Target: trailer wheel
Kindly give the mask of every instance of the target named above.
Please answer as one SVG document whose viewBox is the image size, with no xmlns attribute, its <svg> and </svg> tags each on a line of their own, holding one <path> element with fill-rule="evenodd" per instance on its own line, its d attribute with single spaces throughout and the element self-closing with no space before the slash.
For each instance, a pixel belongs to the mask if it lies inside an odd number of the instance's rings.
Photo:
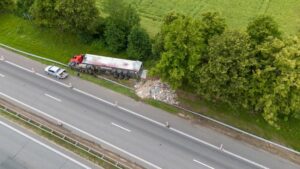
<svg viewBox="0 0 300 169">
<path fill-rule="evenodd" d="M 116 72 L 114 72 L 113 75 L 114 78 L 118 78 L 118 73 Z"/>
<path fill-rule="evenodd" d="M 119 76 L 120 79 L 124 79 L 124 77 L 123 73 L 120 73 Z"/>
</svg>

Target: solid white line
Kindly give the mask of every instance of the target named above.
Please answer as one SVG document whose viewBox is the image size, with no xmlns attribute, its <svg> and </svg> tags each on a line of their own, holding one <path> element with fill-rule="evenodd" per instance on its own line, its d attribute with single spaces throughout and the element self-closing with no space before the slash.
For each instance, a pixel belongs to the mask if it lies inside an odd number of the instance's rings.
<svg viewBox="0 0 300 169">
<path fill-rule="evenodd" d="M 160 126 L 166 127 L 165 126 L 165 124 L 159 122 L 144 116 L 135 112 L 120 106 L 116 105 L 115 104 L 105 100 L 97 97 L 93 95 L 76 88 L 74 88 L 72 89 L 80 93 L 95 99 L 99 101 L 103 102 L 107 104 L 118 108 L 124 111 L 134 115 L 151 122 Z M 170 127 L 169 129 L 179 134 L 189 138 L 203 144 L 212 148 L 215 149 L 219 150 L 219 147 L 205 141 L 190 135 L 174 128 Z M 264 169 L 268 169 L 268 168 L 261 165 L 248 159 L 244 160 L 245 158 L 233 153 L 228 153 L 228 151 L 222 151 L 225 153 L 238 158 L 245 161 L 250 163 L 251 164 L 256 165 Z M 241 157 L 239 158 L 237 157 Z"/>
<path fill-rule="evenodd" d="M 114 106 L 116 105 L 112 103 L 103 99 L 97 97 L 88 93 L 76 88 L 73 88 L 73 90 L 85 95 L 97 100 L 105 103 L 112 106 Z"/>
<path fill-rule="evenodd" d="M 24 133 L 9 125 L 1 121 L 0 120 L 0 124 L 5 127 L 10 129 L 15 132 L 21 135 L 34 142 L 51 151 L 69 160 L 82 167 L 86 169 L 91 169 L 91 168 L 80 162 L 70 157 L 65 154 L 64 154 L 61 152 L 38 140 Z"/>
<path fill-rule="evenodd" d="M 242 133 L 248 135 L 257 139 L 268 143 L 279 147 L 283 149 L 287 150 L 296 154 L 300 155 L 300 152 L 293 149 L 289 148 L 277 143 L 271 141 L 247 132 L 222 122 L 209 117 L 198 113 L 196 113 L 187 109 L 185 109 L 181 107 L 179 107 L 179 108 L 192 113 L 198 116 L 200 116 L 204 118 L 212 121 L 229 128 Z M 39 56 L 26 52 L 13 48 L 4 44 L 0 43 L 0 46 L 2 46 L 9 49 L 31 56 L 35 57 L 52 62 L 65 66 L 67 66 L 67 65 L 60 62 L 55 61 L 50 59 Z M 2 57 L 3 61 L 5 58 L 6 57 L 2 56 L 3 58 Z M 1 61 L 1 56 L 0 59 Z"/>
<path fill-rule="evenodd" d="M 11 65 L 21 69 L 27 71 L 31 73 L 34 73 L 39 76 L 46 79 L 61 85 L 65 87 L 70 88 L 70 86 L 61 82 L 55 80 L 43 75 L 39 73 L 36 73 L 32 70 L 26 68 L 14 63 L 9 61 L 4 61 L 7 63 Z"/>
<path fill-rule="evenodd" d="M 193 159 L 193 161 L 206 167 L 210 169 L 214 169 L 214 168 L 206 164 L 195 159 Z"/>
<path fill-rule="evenodd" d="M 16 64 L 9 61 L 4 61 L 7 63 L 11 65 L 19 68 L 32 73 L 32 70 L 26 68 Z"/>
<path fill-rule="evenodd" d="M 59 102 L 62 102 L 61 99 L 59 99 L 46 93 L 44 95 L 55 100 Z"/>
<path fill-rule="evenodd" d="M 1 95 L 17 103 L 33 110 L 37 113 L 38 113 L 46 117 L 55 121 L 55 122 L 59 122 L 65 126 L 69 127 L 94 139 L 115 149 L 132 157 L 154 168 L 158 169 L 162 169 L 162 168 L 154 164 L 139 157 L 129 152 L 114 145 L 108 142 L 93 135 L 72 125 L 63 121 L 48 114 L 38 109 L 31 106 L 16 99 L 1 92 L 0 91 L 0 95 Z"/>
<path fill-rule="evenodd" d="M 241 156 L 235 154 L 227 150 L 223 149 L 221 150 L 226 153 L 239 159 L 247 162 L 251 164 L 259 167 L 263 169 L 270 169 L 267 167 L 252 161 Z"/>
<path fill-rule="evenodd" d="M 195 137 L 185 133 L 181 131 L 171 127 L 169 129 L 179 134 L 189 138 L 196 141 L 201 143 L 205 145 L 215 149 L 219 149 L 220 148 L 212 144 L 205 141 L 199 139 Z"/>
<path fill-rule="evenodd" d="M 6 75 L 0 74 L 0 77 L 4 78 L 5 76 Z"/>
<path fill-rule="evenodd" d="M 35 74 L 41 77 L 56 83 L 68 88 L 70 88 L 70 86 L 64 83 L 60 82 L 48 77 L 43 75 L 39 73 L 37 73 Z"/>
<path fill-rule="evenodd" d="M 115 104 L 105 100 L 97 97 L 93 95 L 76 88 L 72 88 L 73 90 L 90 97 L 105 103 L 109 105 L 114 106 L 129 113 L 134 115 L 151 122 L 160 126 L 165 126 L 165 124 L 159 122 L 144 116 L 133 111 L 127 109 L 123 107 L 116 105 Z M 220 148 L 207 142 L 199 139 L 174 128 L 169 128 L 172 130 L 177 133 L 185 136 L 196 141 L 213 148 L 215 149 L 219 149 Z M 242 160 L 245 159 L 244 161 L 245 161 L 258 166 L 263 168 L 267 168 L 257 163 L 252 161 L 233 153 L 223 152 L 236 157 Z M 35 74 L 44 78 L 59 84 L 66 87 L 70 88 L 70 86 L 52 79 L 43 75 L 42 75 L 38 73 Z M 32 72 L 31 70 L 24 68 L 18 65 L 8 61 L 5 61 L 8 63 L 25 70 Z"/>
<path fill-rule="evenodd" d="M 116 124 L 112 122 L 111 124 L 115 126 L 128 132 L 130 132 L 132 131 L 126 128 Z"/>
</svg>

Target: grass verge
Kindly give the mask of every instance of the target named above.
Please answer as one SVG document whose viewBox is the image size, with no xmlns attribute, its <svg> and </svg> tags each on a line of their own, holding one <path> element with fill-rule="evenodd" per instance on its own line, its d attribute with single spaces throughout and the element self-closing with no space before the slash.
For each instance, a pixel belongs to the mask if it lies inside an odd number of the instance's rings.
<svg viewBox="0 0 300 169">
<path fill-rule="evenodd" d="M 20 119 L 15 116 L 4 111 L 0 109 L 0 116 L 5 118 L 14 123 L 20 125 L 25 128 L 40 136 L 49 140 L 57 145 L 58 145 L 76 154 L 77 154 L 83 158 L 84 158 L 94 163 L 95 164 L 100 166 L 106 169 L 118 169 L 118 168 L 108 163 L 103 160 L 96 157 L 65 141 L 45 131 L 40 129 L 35 126 L 28 123 Z M 12 112 L 11 112 L 11 113 L 15 114 Z"/>
</svg>

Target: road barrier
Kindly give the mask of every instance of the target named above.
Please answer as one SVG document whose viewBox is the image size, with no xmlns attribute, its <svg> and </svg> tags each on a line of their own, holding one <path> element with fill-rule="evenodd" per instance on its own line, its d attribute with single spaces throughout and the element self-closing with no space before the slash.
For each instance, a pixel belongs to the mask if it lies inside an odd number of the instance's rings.
<svg viewBox="0 0 300 169">
<path fill-rule="evenodd" d="M 36 128 L 51 135 L 52 136 L 65 142 L 79 149 L 100 160 L 101 160 L 109 165 L 110 165 L 119 169 L 132 169 L 134 168 L 130 167 L 122 162 L 123 161 L 118 161 L 112 158 L 85 144 L 66 135 L 59 131 L 55 130 L 54 129 L 28 117 L 28 116 L 22 114 L 12 110 L 7 107 L 3 105 L 0 105 L 0 109 L 9 115 L 14 117 L 30 125 L 31 126 Z M 141 166 L 137 168 L 141 169 Z"/>
<path fill-rule="evenodd" d="M 235 127 L 222 122 L 207 116 L 202 114 L 198 112 L 195 112 L 179 106 L 173 105 L 166 103 L 167 104 L 171 106 L 175 107 L 181 110 L 191 113 L 195 115 L 203 118 L 216 123 L 220 125 L 235 131 L 240 133 L 251 137 L 269 144 L 287 151 L 293 153 L 297 155 L 300 155 L 300 152 L 282 145 L 263 138 L 255 135 L 251 133 L 247 132 Z M 0 43 L 0 46 L 7 48 L 13 51 L 14 51 L 30 56 L 43 60 L 44 60 L 58 64 L 64 66 L 69 66 L 63 63 L 59 62 L 58 62 L 54 60 L 46 58 L 33 54 L 19 50 L 4 44 Z M 98 76 L 104 80 L 108 81 L 115 84 L 126 88 L 131 90 L 135 90 L 134 89 L 119 83 L 101 76 Z"/>
</svg>

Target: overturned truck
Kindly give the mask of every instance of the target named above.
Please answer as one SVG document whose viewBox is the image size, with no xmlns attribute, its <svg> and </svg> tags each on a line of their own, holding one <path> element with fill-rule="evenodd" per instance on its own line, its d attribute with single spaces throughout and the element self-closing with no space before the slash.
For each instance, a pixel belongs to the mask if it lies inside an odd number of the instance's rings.
<svg viewBox="0 0 300 169">
<path fill-rule="evenodd" d="M 103 56 L 94 55 L 90 54 L 83 54 L 79 55 L 76 55 L 70 59 L 69 66 L 73 69 L 78 70 L 76 71 L 92 74 L 110 74 L 114 76 L 115 78 L 124 79 L 135 78 L 139 79 L 142 78 L 142 79 L 146 78 L 146 70 L 143 70 L 143 65 L 141 61 L 137 61 L 122 59 Z"/>
</svg>

